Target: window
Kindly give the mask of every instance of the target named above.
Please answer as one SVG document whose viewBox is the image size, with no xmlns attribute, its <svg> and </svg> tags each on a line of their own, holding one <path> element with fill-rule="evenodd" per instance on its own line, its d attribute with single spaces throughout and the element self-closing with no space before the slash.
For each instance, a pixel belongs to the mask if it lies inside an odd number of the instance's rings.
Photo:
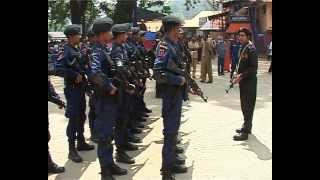
<svg viewBox="0 0 320 180">
<path fill-rule="evenodd" d="M 264 15 L 265 13 L 266 15 L 266 5 L 263 5 L 262 10 Z"/>
</svg>

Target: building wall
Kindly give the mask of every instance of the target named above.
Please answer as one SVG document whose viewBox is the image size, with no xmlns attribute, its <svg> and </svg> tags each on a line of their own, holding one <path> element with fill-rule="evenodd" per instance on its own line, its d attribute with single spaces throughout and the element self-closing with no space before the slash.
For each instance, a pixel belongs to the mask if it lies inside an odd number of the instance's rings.
<svg viewBox="0 0 320 180">
<path fill-rule="evenodd" d="M 272 29 L 272 3 L 265 3 L 260 5 L 258 11 L 258 15 L 260 26 L 260 30 L 261 32 L 265 32 L 271 29 Z"/>
</svg>

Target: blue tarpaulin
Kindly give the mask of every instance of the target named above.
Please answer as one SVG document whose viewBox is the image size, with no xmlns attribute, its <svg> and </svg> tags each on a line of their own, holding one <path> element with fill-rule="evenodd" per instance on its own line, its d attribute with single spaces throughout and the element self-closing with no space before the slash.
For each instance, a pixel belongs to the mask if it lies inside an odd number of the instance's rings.
<svg viewBox="0 0 320 180">
<path fill-rule="evenodd" d="M 146 32 L 145 37 L 144 35 L 145 39 L 146 40 L 155 40 L 156 38 L 156 32 Z"/>
</svg>

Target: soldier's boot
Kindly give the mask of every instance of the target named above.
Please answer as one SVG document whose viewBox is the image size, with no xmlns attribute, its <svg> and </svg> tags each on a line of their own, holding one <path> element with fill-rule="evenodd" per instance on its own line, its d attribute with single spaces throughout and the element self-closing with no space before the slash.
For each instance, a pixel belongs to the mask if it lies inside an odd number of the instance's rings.
<svg viewBox="0 0 320 180">
<path fill-rule="evenodd" d="M 170 171 L 166 170 L 165 171 L 161 171 L 162 179 L 163 180 L 175 180 L 174 174 Z"/>
<path fill-rule="evenodd" d="M 111 171 L 107 168 L 101 167 L 101 180 L 115 180 L 115 179 L 112 175 Z"/>
<path fill-rule="evenodd" d="M 233 140 L 238 141 L 243 141 L 248 140 L 248 137 L 249 133 L 247 132 L 242 132 L 237 135 L 233 136 Z"/>
<path fill-rule="evenodd" d="M 69 140 L 69 150 L 68 159 L 69 159 L 77 163 L 78 163 L 82 162 L 82 158 L 81 158 L 76 150 L 75 145 L 75 141 L 73 140 Z"/>
<path fill-rule="evenodd" d="M 177 137 L 177 143 L 175 144 L 180 144 L 182 140 L 182 138 L 178 136 Z"/>
<path fill-rule="evenodd" d="M 147 119 L 140 117 L 135 120 L 138 122 L 146 122 L 147 120 Z"/>
<path fill-rule="evenodd" d="M 176 157 L 175 162 L 177 165 L 181 165 L 185 164 L 185 159 L 176 154 Z"/>
<path fill-rule="evenodd" d="M 175 152 L 178 154 L 184 153 L 184 149 L 182 147 L 176 146 L 176 148 Z"/>
<path fill-rule="evenodd" d="M 139 134 L 142 133 L 142 130 L 138 128 L 133 128 L 132 127 L 131 132 L 135 134 Z"/>
<path fill-rule="evenodd" d="M 63 167 L 59 167 L 56 163 L 55 164 L 51 158 L 51 156 L 49 152 L 48 153 L 48 173 L 61 173 L 65 172 L 65 168 Z"/>
<path fill-rule="evenodd" d="M 144 114 L 143 112 L 142 117 L 149 117 L 149 115 L 145 113 Z"/>
<path fill-rule="evenodd" d="M 137 128 L 145 128 L 145 125 L 140 122 L 137 122 L 136 125 Z"/>
<path fill-rule="evenodd" d="M 119 162 L 121 162 L 127 164 L 134 164 L 135 162 L 135 160 L 128 155 L 127 154 L 124 150 L 120 149 L 117 149 L 116 157 L 116 161 Z"/>
<path fill-rule="evenodd" d="M 175 173 L 186 173 L 187 171 L 187 167 L 185 167 L 185 166 L 181 164 L 179 166 L 175 161 L 174 164 L 172 168 L 172 172 Z M 174 135 L 172 143 L 172 146 L 171 144 L 173 152 L 175 152 L 175 157 L 177 157 L 176 149 L 177 145 L 176 147 L 178 136 L 178 134 Z"/>
<path fill-rule="evenodd" d="M 186 173 L 187 171 L 187 167 L 185 165 L 181 165 L 175 164 L 173 167 L 172 172 L 177 173 L 177 174 L 180 173 Z"/>
<path fill-rule="evenodd" d="M 113 163 L 110 167 L 110 170 L 111 174 L 116 175 L 126 175 L 127 174 L 127 170 L 119 167 L 118 165 L 114 164 Z"/>
<path fill-rule="evenodd" d="M 128 151 L 135 151 L 139 149 L 138 146 L 128 142 L 124 144 L 123 147 L 121 147 L 123 150 Z"/>
<path fill-rule="evenodd" d="M 137 143 L 141 143 L 142 142 L 141 138 L 138 137 L 134 135 L 129 135 L 128 138 L 128 142 Z"/>
<path fill-rule="evenodd" d="M 80 151 L 87 151 L 94 150 L 94 145 L 87 144 L 85 141 L 85 139 L 83 135 L 81 135 L 78 137 L 77 150 Z"/>
<path fill-rule="evenodd" d="M 148 113 L 152 113 L 152 110 L 147 108 L 148 107 L 144 107 L 144 112 Z"/>
<path fill-rule="evenodd" d="M 236 129 L 236 133 L 241 133 L 245 131 L 245 129 L 243 128 L 238 128 L 240 129 Z M 249 131 L 248 134 L 251 134 L 251 131 Z"/>
</svg>

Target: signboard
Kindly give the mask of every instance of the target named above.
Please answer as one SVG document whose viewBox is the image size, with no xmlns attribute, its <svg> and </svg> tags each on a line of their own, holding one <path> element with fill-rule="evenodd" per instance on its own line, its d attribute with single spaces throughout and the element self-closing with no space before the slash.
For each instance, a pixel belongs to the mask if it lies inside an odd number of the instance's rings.
<svg viewBox="0 0 320 180">
<path fill-rule="evenodd" d="M 250 20 L 249 21 L 249 16 L 230 16 L 230 21 L 233 22 L 249 22 Z"/>
</svg>

